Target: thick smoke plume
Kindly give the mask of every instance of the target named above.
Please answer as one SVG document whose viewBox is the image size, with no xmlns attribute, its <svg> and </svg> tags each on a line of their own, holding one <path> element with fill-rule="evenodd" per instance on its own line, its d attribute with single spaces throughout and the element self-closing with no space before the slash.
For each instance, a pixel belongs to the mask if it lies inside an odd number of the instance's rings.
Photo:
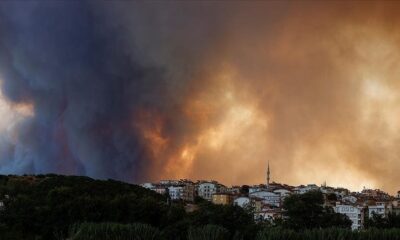
<svg viewBox="0 0 400 240">
<path fill-rule="evenodd" d="M 266 162 L 271 162 L 273 180 L 295 184 L 311 182 L 345 186 L 356 190 L 362 187 L 380 187 L 392 192 L 398 189 L 400 162 L 399 139 L 400 117 L 399 46 L 400 4 L 370 2 L 361 4 L 342 3 L 244 2 L 227 3 L 223 2 L 45 2 L 0 2 L 0 75 L 2 95 L 0 99 L 0 173 L 37 173 L 54 172 L 68 174 L 81 174 L 101 178 L 114 178 L 135 182 L 165 178 L 213 178 L 229 184 L 264 182 Z"/>
</svg>

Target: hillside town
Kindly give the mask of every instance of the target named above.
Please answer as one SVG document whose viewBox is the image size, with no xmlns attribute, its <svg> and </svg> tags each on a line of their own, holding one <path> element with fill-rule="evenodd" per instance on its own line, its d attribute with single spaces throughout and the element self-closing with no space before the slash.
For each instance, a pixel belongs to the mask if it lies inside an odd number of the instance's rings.
<svg viewBox="0 0 400 240">
<path fill-rule="evenodd" d="M 204 199 L 215 204 L 228 205 L 236 205 L 245 208 L 252 209 L 255 221 L 273 221 L 282 218 L 284 211 L 282 205 L 285 198 L 293 194 L 302 194 L 312 191 L 321 191 L 324 196 L 324 205 L 332 207 L 335 212 L 347 215 L 352 222 L 352 230 L 363 229 L 366 218 L 371 218 L 374 214 L 379 215 L 386 216 L 391 213 L 400 214 L 400 190 L 395 197 L 381 190 L 364 188 L 361 192 L 352 192 L 344 188 L 336 188 L 325 185 L 326 183 L 319 186 L 315 184 L 311 184 L 296 186 L 291 186 L 284 184 L 274 182 L 270 182 L 270 168 L 268 164 L 265 184 L 253 185 L 234 186 L 228 187 L 214 180 L 209 181 L 201 180 L 195 182 L 187 179 L 175 180 L 163 180 L 157 183 L 145 183 L 140 186 L 155 191 L 160 194 L 167 195 L 170 200 L 175 201 L 185 201 L 188 212 L 197 208 L 194 203 L 196 198 Z"/>
</svg>

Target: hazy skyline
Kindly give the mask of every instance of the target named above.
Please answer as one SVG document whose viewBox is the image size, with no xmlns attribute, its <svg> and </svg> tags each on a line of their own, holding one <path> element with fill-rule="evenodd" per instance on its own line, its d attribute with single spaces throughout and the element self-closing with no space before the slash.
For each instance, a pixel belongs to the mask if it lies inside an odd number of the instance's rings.
<svg viewBox="0 0 400 240">
<path fill-rule="evenodd" d="M 213 179 L 229 184 L 246 184 L 265 182 L 266 164 L 270 162 L 273 181 L 291 184 L 312 183 L 347 187 L 353 190 L 361 190 L 363 186 L 383 189 L 392 193 L 399 190 L 400 172 L 400 58 L 400 4 L 395 2 L 334 2 L 301 1 L 297 2 L 272 1 L 236 2 L 223 1 L 189 2 L 136 1 L 36 2 L 0 2 L 0 76 L 2 93 L 0 103 L 0 174 L 47 173 L 77 174 L 136 182 L 173 178 Z"/>
</svg>

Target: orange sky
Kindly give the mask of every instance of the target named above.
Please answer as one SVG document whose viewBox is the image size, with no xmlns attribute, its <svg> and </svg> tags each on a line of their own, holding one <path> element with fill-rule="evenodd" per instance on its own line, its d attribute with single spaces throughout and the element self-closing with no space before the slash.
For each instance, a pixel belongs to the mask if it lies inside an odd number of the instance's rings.
<svg viewBox="0 0 400 240">
<path fill-rule="evenodd" d="M 175 4 L 170 12 L 189 11 L 199 13 L 189 20 L 199 25 L 201 35 L 210 23 L 198 23 L 196 16 L 204 14 L 216 24 L 208 34 L 201 52 L 182 46 L 183 55 L 196 55 L 196 74 L 189 76 L 195 79 L 173 119 L 165 113 L 152 113 L 152 117 L 144 118 L 145 126 L 141 126 L 144 141 L 149 148 L 155 163 L 151 171 L 153 179 L 174 178 L 215 179 L 227 184 L 264 183 L 267 160 L 272 167 L 272 180 L 292 184 L 313 183 L 320 184 L 326 181 L 329 185 L 346 187 L 359 191 L 362 187 L 379 188 L 392 192 L 399 190 L 400 150 L 399 146 L 400 114 L 400 53 L 399 48 L 400 4 L 369 2 L 349 4 L 330 2 L 326 4 L 314 2 L 290 3 L 264 2 L 246 3 L 234 3 L 225 10 L 217 4 L 207 3 L 194 6 Z M 164 126 L 172 126 L 182 129 L 179 134 L 171 134 Z M 194 26 L 181 23 L 177 33 L 188 31 Z M 179 16 L 169 21 L 181 22 Z"/>
</svg>

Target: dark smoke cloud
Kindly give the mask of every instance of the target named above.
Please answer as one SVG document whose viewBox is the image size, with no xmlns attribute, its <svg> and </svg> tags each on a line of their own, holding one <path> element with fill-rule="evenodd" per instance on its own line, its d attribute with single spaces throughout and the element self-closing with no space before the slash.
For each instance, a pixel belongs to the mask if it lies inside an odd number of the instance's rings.
<svg viewBox="0 0 400 240">
<path fill-rule="evenodd" d="M 19 129 L 17 143 L 8 145 L 5 154 L 1 156 L 0 172 L 5 173 L 35 173 L 52 172 L 80 174 L 103 178 L 109 177 L 127 180 L 138 180 L 146 174 L 146 151 L 135 131 L 131 129 L 132 113 L 140 106 L 157 109 L 162 108 L 168 94 L 164 90 L 168 85 L 162 66 L 142 64 L 135 54 L 135 48 L 128 45 L 122 30 L 107 23 L 114 20 L 103 15 L 101 11 L 90 3 L 60 2 L 50 3 L 1 3 L 1 12 L 0 69 L 4 95 L 11 101 L 18 103 L 32 103 L 34 107 L 34 117 L 22 123 Z"/>
</svg>

